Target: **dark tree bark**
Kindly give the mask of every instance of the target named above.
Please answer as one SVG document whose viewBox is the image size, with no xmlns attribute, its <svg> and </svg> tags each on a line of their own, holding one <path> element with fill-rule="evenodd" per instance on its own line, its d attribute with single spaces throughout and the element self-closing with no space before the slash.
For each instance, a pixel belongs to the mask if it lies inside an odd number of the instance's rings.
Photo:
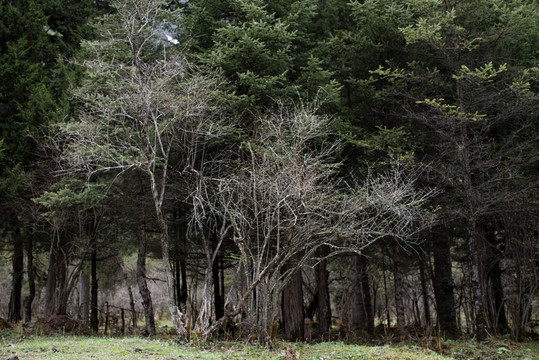
<svg viewBox="0 0 539 360">
<path fill-rule="evenodd" d="M 509 332 L 509 326 L 505 306 L 505 300 L 502 281 L 502 270 L 500 266 L 500 259 L 499 254 L 495 253 L 498 242 L 496 238 L 496 234 L 494 228 L 491 227 L 486 227 L 487 235 L 487 241 L 489 245 L 489 256 L 490 270 L 488 274 L 491 294 L 492 292 L 491 320 L 494 330 L 497 334 L 505 334 Z"/>
<path fill-rule="evenodd" d="M 312 299 L 309 303 L 305 305 L 305 318 L 312 320 L 314 319 L 315 313 L 318 309 L 318 288 L 316 288 Z"/>
<path fill-rule="evenodd" d="M 496 332 L 499 334 L 505 334 L 509 332 L 509 326 L 505 308 L 505 300 L 501 276 L 502 272 L 499 261 L 495 261 L 491 269 L 490 273 L 490 277 L 492 289 L 494 304 L 494 310 L 493 319 L 492 323 L 496 325 Z"/>
<path fill-rule="evenodd" d="M 458 333 L 458 328 L 456 322 L 456 315 L 451 261 L 450 244 L 450 239 L 446 229 L 442 227 L 437 229 L 433 234 L 433 242 L 434 272 L 434 290 L 436 302 L 437 317 L 439 326 L 442 333 L 446 335 L 453 335 Z"/>
<path fill-rule="evenodd" d="M 362 288 L 361 275 L 361 256 L 357 254 L 352 255 L 351 268 L 351 287 L 352 285 L 351 294 L 351 321 L 350 325 L 352 330 L 362 330 L 366 328 L 367 318 Z"/>
<path fill-rule="evenodd" d="M 225 266 L 224 259 L 224 256 L 221 256 L 220 259 L 220 285 L 221 291 L 220 289 L 221 296 L 223 300 L 223 316 L 224 314 L 224 309 L 225 289 L 224 270 Z"/>
<path fill-rule="evenodd" d="M 352 298 L 351 321 L 352 329 L 358 330 L 365 330 L 371 335 L 374 331 L 374 313 L 372 303 L 372 299 L 367 268 L 367 259 L 364 255 L 354 254 L 352 260 L 352 274 L 351 278 L 352 282 Z"/>
<path fill-rule="evenodd" d="M 213 263 L 212 268 L 213 285 L 214 291 L 214 304 L 216 320 L 221 319 L 224 315 L 224 304 L 220 286 L 220 278 L 219 255 Z"/>
<path fill-rule="evenodd" d="M 61 229 L 54 237 L 52 241 L 49 256 L 49 264 L 47 278 L 45 300 L 45 307 L 44 316 L 47 318 L 56 315 L 63 315 L 67 314 L 67 305 L 71 288 L 68 283 L 67 274 L 71 242 L 69 240 L 65 231 Z"/>
<path fill-rule="evenodd" d="M 89 318 L 89 301 L 90 297 L 89 295 L 88 276 L 82 271 L 80 276 L 79 293 L 79 315 L 78 317 L 81 322 L 87 323 Z"/>
<path fill-rule="evenodd" d="M 56 264 L 57 268 L 56 272 L 57 274 L 58 303 L 57 306 L 56 315 L 67 315 L 68 295 L 69 297 L 67 286 L 67 270 L 68 256 L 69 252 L 65 251 L 62 247 L 58 253 L 56 258 L 57 262 Z"/>
<path fill-rule="evenodd" d="M 24 268 L 24 253 L 23 249 L 24 245 L 20 230 L 18 227 L 12 234 L 13 247 L 12 266 L 12 286 L 9 307 L 8 321 L 12 323 L 17 323 L 22 320 L 21 311 L 21 303 L 22 287 Z"/>
<path fill-rule="evenodd" d="M 303 286 L 301 270 L 298 270 L 296 274 L 292 276 L 290 281 L 283 290 L 283 319 L 286 339 L 290 341 L 304 341 L 304 317 Z M 300 255 L 295 255 L 291 260 L 286 270 L 296 267 L 296 262 L 300 259 Z"/>
<path fill-rule="evenodd" d="M 363 295 L 363 305 L 365 310 L 366 320 L 366 329 L 368 334 L 374 334 L 374 312 L 372 302 L 371 291 L 369 281 L 368 271 L 367 266 L 367 259 L 365 255 L 361 255 L 359 260 L 361 288 Z"/>
<path fill-rule="evenodd" d="M 171 255 L 172 256 L 174 275 L 174 280 L 175 300 L 176 304 L 180 310 L 185 313 L 186 310 L 184 306 L 185 302 L 183 299 L 182 288 L 182 247 L 185 241 L 185 231 L 184 226 L 182 220 L 182 210 L 180 206 L 175 207 L 173 212 L 174 222 L 176 223 L 175 230 L 175 242 L 173 245 L 173 251 Z"/>
<path fill-rule="evenodd" d="M 45 307 L 44 316 L 47 318 L 56 315 L 65 315 L 67 312 L 68 291 L 67 286 L 67 267 L 68 255 L 70 251 L 68 248 L 68 243 L 62 230 L 60 232 L 52 241 L 49 256 L 49 265 L 47 274 L 47 278 L 45 300 Z"/>
<path fill-rule="evenodd" d="M 384 294 L 385 308 L 387 325 L 388 329 L 391 325 L 391 319 L 389 307 L 389 303 L 388 290 L 386 276 L 386 272 L 385 268 L 383 270 L 383 278 Z M 384 267 L 385 267 L 385 260 L 384 262 Z"/>
<path fill-rule="evenodd" d="M 485 342 L 488 337 L 488 327 L 487 312 L 484 293 L 484 267 L 483 261 L 484 257 L 483 248 L 484 247 L 482 235 L 479 230 L 476 222 L 473 218 L 469 219 L 468 238 L 468 248 L 471 265 L 471 283 L 473 299 L 475 322 L 476 340 L 479 342 Z"/>
<path fill-rule="evenodd" d="M 25 323 L 31 322 L 32 316 L 32 306 L 35 296 L 36 291 L 35 286 L 35 275 L 33 261 L 33 239 L 30 235 L 27 240 L 26 244 L 27 266 L 28 283 L 29 287 L 29 291 L 28 295 L 24 298 L 23 303 L 24 310 L 25 316 Z"/>
<path fill-rule="evenodd" d="M 125 315 L 124 310 L 125 309 L 121 308 L 121 333 L 124 334 L 125 332 Z"/>
<path fill-rule="evenodd" d="M 57 252 L 56 250 L 55 241 L 52 241 L 49 253 L 49 264 L 47 274 L 47 280 L 45 290 L 45 300 L 44 317 L 48 318 L 54 315 L 56 308 L 56 280 L 57 276 L 56 261 L 57 263 L 56 256 Z"/>
<path fill-rule="evenodd" d="M 108 335 L 109 333 L 109 303 L 107 302 L 105 302 L 105 320 L 104 335 Z"/>
<path fill-rule="evenodd" d="M 404 300 L 404 283 L 402 271 L 401 267 L 400 250 L 399 245 L 395 242 L 393 245 L 393 253 L 394 275 L 395 300 L 395 304 L 397 321 L 397 327 L 399 335 L 402 338 L 405 334 L 405 323 Z"/>
<path fill-rule="evenodd" d="M 141 205 L 139 209 L 139 219 L 138 238 L 139 242 L 138 247 L 137 270 L 137 281 L 143 305 L 145 318 L 145 331 L 148 336 L 152 336 L 155 335 L 155 326 L 153 304 L 150 291 L 148 288 L 146 280 L 146 248 L 147 244 L 146 227 L 146 219 L 144 209 Z"/>
<path fill-rule="evenodd" d="M 175 301 L 177 305 L 181 310 L 182 308 L 180 303 L 181 291 L 181 284 L 180 265 L 178 244 L 177 243 L 173 250 L 172 258 L 174 274 L 174 283 L 175 297 Z"/>
<path fill-rule="evenodd" d="M 98 290 L 97 267 L 97 245 L 95 239 L 92 243 L 91 254 L 91 285 L 90 316 L 90 326 L 93 332 L 97 334 L 99 326 L 98 313 Z"/>
<path fill-rule="evenodd" d="M 180 308 L 185 312 L 187 311 L 186 306 L 188 296 L 187 273 L 187 268 L 186 259 L 184 251 L 180 249 L 180 267 L 181 285 L 181 289 L 179 301 L 180 305 L 181 305 Z"/>
<path fill-rule="evenodd" d="M 431 317 L 430 313 L 429 300 L 427 283 L 427 279 L 425 271 L 426 264 L 425 261 L 425 254 L 421 252 L 419 256 L 419 263 L 420 277 L 422 292 L 422 297 L 424 309 L 425 325 L 428 326 L 431 324 Z"/>
<path fill-rule="evenodd" d="M 329 288 L 329 273 L 327 269 L 327 261 L 323 258 L 327 255 L 328 251 L 327 247 L 320 247 L 319 253 L 321 260 L 316 267 L 317 293 L 317 312 L 319 327 L 319 332 L 322 337 L 328 336 L 331 325 L 331 312 Z"/>
<path fill-rule="evenodd" d="M 184 245 L 186 242 L 186 232 L 185 225 L 182 221 L 181 216 L 182 213 L 180 208 L 177 208 L 174 214 L 177 223 L 176 232 L 176 242 L 174 247 L 173 256 L 175 278 L 174 278 L 176 302 L 179 309 L 184 313 L 187 311 L 186 306 L 188 292 L 187 285 L 186 260 L 184 250 Z"/>
</svg>

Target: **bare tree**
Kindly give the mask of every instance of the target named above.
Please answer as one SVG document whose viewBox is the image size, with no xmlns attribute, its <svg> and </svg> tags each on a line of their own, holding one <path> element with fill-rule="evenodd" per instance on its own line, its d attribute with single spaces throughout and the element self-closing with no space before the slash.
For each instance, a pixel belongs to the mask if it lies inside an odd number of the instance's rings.
<svg viewBox="0 0 539 360">
<path fill-rule="evenodd" d="M 179 170 L 175 174 L 186 179 L 193 207 L 192 226 L 200 237 L 206 260 L 206 266 L 202 306 L 194 330 L 206 336 L 223 322 L 225 317 L 210 326 L 212 291 L 212 267 L 224 238 L 231 235 L 240 253 L 235 300 L 231 291 L 228 302 L 227 318 L 243 313 L 259 341 L 266 342 L 270 339 L 281 293 L 290 280 L 323 244 L 329 246 L 329 255 L 360 250 L 377 239 L 389 235 L 408 242 L 427 217 L 420 206 L 430 194 L 417 192 L 413 184 L 401 170 L 378 178 L 371 178 L 363 185 L 348 185 L 337 179 L 335 171 L 339 165 L 332 159 L 339 145 L 325 140 L 322 135 L 326 131 L 329 120 L 307 109 L 290 110 L 283 107 L 280 112 L 261 117 L 251 140 L 244 143 L 239 154 L 240 161 L 232 161 L 226 166 L 234 172 L 226 176 L 212 176 L 215 166 L 206 160 L 207 142 L 226 133 L 227 128 L 216 114 L 213 93 L 217 86 L 215 80 L 202 75 L 159 36 L 157 31 L 168 24 L 160 0 L 113 2 L 118 12 L 106 18 L 100 25 L 102 36 L 101 40 L 83 43 L 87 60 L 82 63 L 89 73 L 86 82 L 74 93 L 79 102 L 78 117 L 58 126 L 56 139 L 63 150 L 62 173 L 85 173 L 90 178 L 97 173 L 114 173 L 119 176 L 129 170 L 141 172 L 148 181 L 161 237 L 162 265 L 166 281 L 168 307 L 179 336 L 187 336 L 183 317 L 174 301 L 174 283 L 169 257 L 169 236 L 163 207 L 172 164 Z M 212 235 L 217 236 L 217 242 L 209 240 Z"/>
<path fill-rule="evenodd" d="M 151 191 L 155 214 L 160 231 L 163 272 L 166 280 L 168 307 L 179 336 L 187 335 L 181 314 L 174 301 L 173 274 L 169 259 L 169 236 L 166 219 L 163 209 L 171 164 L 174 156 L 176 166 L 193 167 L 199 151 L 207 139 L 220 135 L 221 130 L 213 99 L 213 90 L 217 87 L 214 79 L 203 76 L 187 60 L 176 53 L 173 43 L 178 42 L 162 36 L 162 32 L 170 25 L 170 16 L 176 15 L 165 10 L 164 1 L 156 0 L 135 1 L 131 0 L 120 0 L 112 2 L 117 12 L 106 17 L 99 25 L 101 36 L 100 40 L 83 43 L 85 60 L 80 64 L 87 70 L 88 75 L 83 85 L 74 92 L 79 108 L 76 118 L 58 126 L 57 140 L 63 144 L 62 173 L 86 173 L 89 178 L 95 174 L 105 172 L 121 174 L 126 171 L 133 170 L 143 173 Z"/>
<path fill-rule="evenodd" d="M 251 332 L 258 342 L 267 342 L 271 339 L 282 291 L 299 270 L 309 260 L 315 258 L 321 246 L 328 246 L 328 256 L 354 251 L 359 252 L 377 239 L 390 235 L 403 242 L 412 241 L 414 234 L 429 223 L 432 218 L 420 207 L 432 193 L 416 191 L 412 180 L 406 178 L 403 171 L 397 170 L 385 176 L 369 178 L 363 185 L 350 186 L 338 180 L 335 169 L 340 165 L 333 160 L 338 144 L 324 139 L 323 135 L 327 130 L 329 119 L 315 114 L 310 108 L 288 109 L 282 107 L 280 112 L 260 118 L 255 136 L 243 146 L 243 161 L 238 165 L 235 175 L 218 185 L 230 193 L 220 208 L 227 210 L 221 214 L 233 227 L 233 238 L 240 255 L 235 285 L 227 298 L 226 317 L 230 319 L 241 314 L 243 323 L 249 324 Z M 222 323 L 223 319 L 207 329 L 206 336 Z"/>
<path fill-rule="evenodd" d="M 214 299 L 214 273 L 213 269 L 216 262 L 217 256 L 226 237 L 232 233 L 232 226 L 228 219 L 232 206 L 232 194 L 225 178 L 216 178 L 212 176 L 219 167 L 205 171 L 207 163 L 198 170 L 190 169 L 195 178 L 192 182 L 194 186 L 190 196 L 192 202 L 191 231 L 196 232 L 201 241 L 202 249 L 205 257 L 204 280 L 200 309 L 193 331 L 202 334 L 209 328 L 212 314 L 212 306 Z M 217 163 L 210 162 L 211 166 Z"/>
</svg>

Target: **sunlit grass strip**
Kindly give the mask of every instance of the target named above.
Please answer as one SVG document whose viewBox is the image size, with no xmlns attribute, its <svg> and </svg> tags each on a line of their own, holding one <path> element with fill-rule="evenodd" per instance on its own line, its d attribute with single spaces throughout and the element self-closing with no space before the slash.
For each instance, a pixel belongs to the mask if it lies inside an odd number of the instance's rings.
<svg viewBox="0 0 539 360">
<path fill-rule="evenodd" d="M 117 338 L 73 336 L 36 337 L 32 336 L 26 337 L 20 335 L 0 338 L 0 360 L 12 358 L 17 355 L 20 360 L 47 359 L 57 360 L 66 359 L 96 359 L 100 360 L 135 359 L 175 360 L 179 359 L 194 360 L 208 360 L 212 359 L 225 360 L 241 359 L 250 360 L 271 360 L 275 359 L 294 360 L 369 360 L 373 359 L 390 360 L 440 360 L 476 358 L 502 359 L 506 360 L 511 359 L 527 360 L 536 359 L 538 347 L 536 343 L 514 343 L 492 342 L 478 347 L 475 342 L 460 341 L 451 343 L 448 355 L 440 355 L 431 350 L 411 345 L 362 346 L 358 345 L 347 345 L 343 343 L 329 343 L 311 344 L 276 342 L 273 349 L 236 342 L 224 342 L 193 344 L 179 344 L 171 340 L 161 339 L 147 339 L 135 337 L 121 337 Z"/>
<path fill-rule="evenodd" d="M 30 337 L 4 343 L 0 351 L 0 359 L 17 356 L 21 359 L 97 359 L 101 360 L 118 359 L 243 359 L 265 360 L 270 359 L 282 359 L 286 348 L 291 348 L 301 359 L 314 359 L 318 360 L 341 359 L 443 359 L 445 358 L 423 349 L 418 350 L 384 347 L 371 347 L 347 345 L 336 343 L 319 344 L 315 345 L 289 344 L 279 344 L 274 350 L 240 343 L 219 343 L 212 345 L 207 344 L 202 348 L 186 344 L 182 345 L 169 341 L 127 337 L 123 338 L 88 337 L 56 336 L 58 337 Z"/>
</svg>

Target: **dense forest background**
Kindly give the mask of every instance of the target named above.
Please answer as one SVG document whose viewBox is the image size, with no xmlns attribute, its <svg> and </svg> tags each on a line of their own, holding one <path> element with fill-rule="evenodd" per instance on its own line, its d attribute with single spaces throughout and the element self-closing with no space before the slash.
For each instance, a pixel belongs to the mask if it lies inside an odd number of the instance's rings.
<svg viewBox="0 0 539 360">
<path fill-rule="evenodd" d="M 479 341 L 504 333 L 523 341 L 538 324 L 539 246 L 539 4 L 532 0 L 191 0 L 187 1 L 133 0 L 98 1 L 4 0 L 0 2 L 0 280 L 0 315 L 15 324 L 64 314 L 89 324 L 95 333 L 114 316 L 150 335 L 155 334 L 155 321 L 171 321 L 179 338 L 231 335 L 267 343 L 276 335 L 291 340 L 328 339 L 379 335 L 398 339 L 419 334 L 474 337 Z"/>
</svg>

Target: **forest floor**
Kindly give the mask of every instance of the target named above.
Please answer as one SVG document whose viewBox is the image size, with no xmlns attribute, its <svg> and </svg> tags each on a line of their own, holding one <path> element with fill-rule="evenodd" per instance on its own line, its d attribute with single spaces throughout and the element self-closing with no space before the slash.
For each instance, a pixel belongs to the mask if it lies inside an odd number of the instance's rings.
<svg viewBox="0 0 539 360">
<path fill-rule="evenodd" d="M 472 340 L 466 341 L 444 341 L 441 351 L 436 351 L 411 344 L 375 346 L 351 345 L 335 342 L 312 344 L 276 342 L 271 349 L 239 342 L 228 342 L 179 344 L 164 337 L 148 339 L 137 337 L 76 336 L 68 335 L 40 336 L 19 334 L 12 332 L 0 332 L 0 360 L 61 359 L 97 359 L 101 360 L 124 359 L 150 359 L 161 360 L 184 359 L 254 359 L 261 360 L 272 359 L 295 360 L 306 359 L 323 360 L 338 359 L 347 360 L 358 359 L 362 360 L 379 359 L 444 359 L 467 360 L 488 359 L 503 360 L 520 359 L 532 360 L 539 359 L 539 343 L 535 342 L 518 343 L 501 339 L 491 339 L 488 343 L 479 345 Z"/>
</svg>

